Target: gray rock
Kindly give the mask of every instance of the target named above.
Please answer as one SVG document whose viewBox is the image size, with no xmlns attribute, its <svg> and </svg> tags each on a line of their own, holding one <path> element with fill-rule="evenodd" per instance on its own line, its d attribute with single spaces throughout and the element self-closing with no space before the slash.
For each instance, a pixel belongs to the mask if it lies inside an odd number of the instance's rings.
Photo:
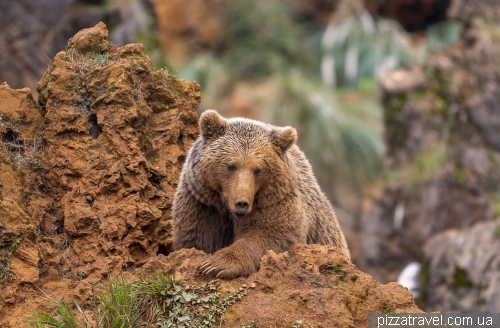
<svg viewBox="0 0 500 328">
<path fill-rule="evenodd" d="M 450 230 L 434 236 L 426 244 L 424 248 L 425 259 L 427 263 L 427 269 L 423 271 L 427 278 L 426 285 L 422 286 L 425 293 L 426 311 L 457 312 L 500 312 L 500 220 L 479 223 L 466 230 Z"/>
</svg>

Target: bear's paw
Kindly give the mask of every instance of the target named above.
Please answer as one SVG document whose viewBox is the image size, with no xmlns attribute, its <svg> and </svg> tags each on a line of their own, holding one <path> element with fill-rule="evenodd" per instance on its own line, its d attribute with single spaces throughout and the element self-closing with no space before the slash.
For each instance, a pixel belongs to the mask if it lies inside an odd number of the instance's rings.
<svg viewBox="0 0 500 328">
<path fill-rule="evenodd" d="M 215 275 L 216 278 L 229 279 L 233 279 L 241 276 L 246 277 L 258 270 L 258 263 L 253 263 L 254 261 L 243 254 L 239 254 L 229 247 L 220 250 L 213 254 L 210 259 L 201 265 L 199 269 L 204 275 Z"/>
</svg>

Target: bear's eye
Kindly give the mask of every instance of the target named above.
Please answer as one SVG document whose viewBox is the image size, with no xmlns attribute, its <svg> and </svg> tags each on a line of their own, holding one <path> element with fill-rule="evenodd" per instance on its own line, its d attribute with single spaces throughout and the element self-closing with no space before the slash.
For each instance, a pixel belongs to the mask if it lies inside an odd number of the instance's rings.
<svg viewBox="0 0 500 328">
<path fill-rule="evenodd" d="M 261 169 L 257 169 L 254 171 L 254 175 L 259 175 L 261 173 Z"/>
<path fill-rule="evenodd" d="M 229 171 L 233 172 L 236 171 L 236 166 L 232 164 L 229 164 L 231 165 L 227 165 L 229 166 L 227 167 Z"/>
</svg>

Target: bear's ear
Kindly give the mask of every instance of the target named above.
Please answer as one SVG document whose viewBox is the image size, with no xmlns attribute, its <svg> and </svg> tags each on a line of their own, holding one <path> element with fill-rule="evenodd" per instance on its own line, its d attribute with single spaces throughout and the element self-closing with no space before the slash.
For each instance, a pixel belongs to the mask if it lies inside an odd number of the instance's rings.
<svg viewBox="0 0 500 328">
<path fill-rule="evenodd" d="M 224 134 L 226 125 L 226 122 L 223 117 L 218 114 L 215 110 L 207 110 L 201 114 L 199 125 L 200 125 L 200 131 L 202 136 L 207 139 L 214 139 Z"/>
<path fill-rule="evenodd" d="M 281 127 L 275 128 L 271 131 L 271 142 L 275 145 L 279 147 L 282 151 L 286 151 L 288 149 L 296 142 L 297 138 L 297 133 L 295 129 L 291 127 L 287 126 L 282 128 Z"/>
</svg>

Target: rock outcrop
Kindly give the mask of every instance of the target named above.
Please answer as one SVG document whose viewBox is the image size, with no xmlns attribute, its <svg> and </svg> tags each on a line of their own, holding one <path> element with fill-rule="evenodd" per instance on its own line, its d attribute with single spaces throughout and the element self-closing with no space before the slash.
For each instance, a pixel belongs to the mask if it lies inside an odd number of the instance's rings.
<svg viewBox="0 0 500 328">
<path fill-rule="evenodd" d="M 80 31 L 68 43 L 68 51 L 57 54 L 54 63 L 36 86 L 44 115 L 44 127 L 41 135 L 45 142 L 42 189 L 52 200 L 51 210 L 46 212 L 40 225 L 41 233 L 57 234 L 63 231 L 72 239 L 72 265 L 86 276 L 96 273 L 98 279 L 107 272 L 141 264 L 149 257 L 160 252 L 168 253 L 170 246 L 170 209 L 177 179 L 187 151 L 198 135 L 196 110 L 200 97 L 198 84 L 173 79 L 152 67 L 140 44 L 131 44 L 115 49 L 106 39 L 107 31 L 102 23 L 93 28 Z"/>
<path fill-rule="evenodd" d="M 256 327 L 291 327 L 299 321 L 304 324 L 299 327 L 307 327 L 307 323 L 315 327 L 368 327 L 368 312 L 387 313 L 416 313 L 421 312 L 414 303 L 411 293 L 405 288 L 396 283 L 382 285 L 366 274 L 360 271 L 333 247 L 317 245 L 297 245 L 289 252 L 278 254 L 270 251 L 262 258 L 259 271 L 246 278 L 240 278 L 229 281 L 219 281 L 219 290 L 223 293 L 236 291 L 244 284 L 248 286 L 255 282 L 256 288 L 252 290 L 239 302 L 230 307 L 224 316 L 223 327 L 240 327 L 253 321 Z M 171 272 L 177 280 L 187 281 L 191 285 L 202 285 L 209 280 L 197 272 L 196 268 L 209 258 L 204 252 L 193 249 L 184 249 L 171 253 L 167 258 L 161 255 L 148 261 L 136 274 L 140 275 L 154 271 Z"/>
<path fill-rule="evenodd" d="M 108 273 L 117 274 L 144 264 L 151 257 L 171 250 L 170 208 L 181 168 L 187 151 L 198 135 L 197 108 L 201 96 L 198 84 L 175 79 L 152 67 L 140 43 L 117 48 L 107 41 L 108 32 L 103 23 L 94 27 L 80 31 L 68 43 L 67 51 L 58 53 L 37 87 L 40 103 L 35 105 L 29 89 L 13 90 L 6 84 L 0 85 L 0 127 L 2 151 L 0 158 L 2 168 L 0 176 L 0 246 L 5 249 L 19 243 L 4 269 L 12 271 L 13 282 L 7 282 L 1 293 L 7 309 L 28 298 L 25 283 L 35 283 L 43 286 L 46 281 L 66 281 L 66 285 L 84 278 L 87 283 L 95 283 Z M 5 308 L 0 317 L 4 321 Z"/>
</svg>

